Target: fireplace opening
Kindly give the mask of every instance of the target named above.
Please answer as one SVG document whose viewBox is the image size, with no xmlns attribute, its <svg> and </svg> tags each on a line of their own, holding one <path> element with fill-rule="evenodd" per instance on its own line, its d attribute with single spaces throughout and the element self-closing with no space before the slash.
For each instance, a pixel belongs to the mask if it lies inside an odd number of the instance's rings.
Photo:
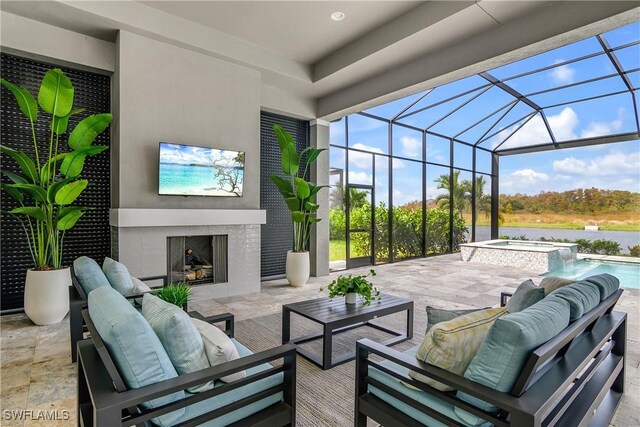
<svg viewBox="0 0 640 427">
<path fill-rule="evenodd" d="M 204 236 L 173 236 L 167 238 L 167 269 L 171 283 L 181 282 L 192 284 L 199 284 L 226 283 L 228 279 L 227 253 L 228 235 L 206 235 Z"/>
</svg>

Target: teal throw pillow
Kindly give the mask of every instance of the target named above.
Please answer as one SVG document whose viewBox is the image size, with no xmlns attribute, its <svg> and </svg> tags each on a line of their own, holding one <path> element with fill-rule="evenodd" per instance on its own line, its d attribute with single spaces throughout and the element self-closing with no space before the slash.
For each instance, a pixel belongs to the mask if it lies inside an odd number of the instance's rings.
<svg viewBox="0 0 640 427">
<path fill-rule="evenodd" d="M 91 291 L 100 287 L 106 286 L 110 287 L 110 283 L 98 264 L 92 259 L 86 256 L 82 256 L 73 261 L 73 268 L 75 277 L 82 288 L 87 297 Z"/>
<path fill-rule="evenodd" d="M 510 313 L 516 313 L 526 309 L 544 298 L 545 294 L 544 289 L 535 285 L 530 279 L 520 284 L 511 297 L 507 300 L 506 307 Z"/>
<path fill-rule="evenodd" d="M 161 342 L 178 374 L 185 374 L 202 370 L 210 367 L 202 338 L 199 331 L 193 324 L 189 315 L 179 307 L 163 300 L 150 293 L 146 293 L 143 297 L 142 306 L 142 314 L 149 323 Z M 192 392 L 200 392 L 213 388 L 213 383 L 209 382 L 188 389 Z"/>
<path fill-rule="evenodd" d="M 102 269 L 110 284 L 110 285 L 122 295 L 127 296 L 135 293 L 135 287 L 128 270 L 125 265 L 110 258 L 106 257 L 103 263 Z"/>
</svg>

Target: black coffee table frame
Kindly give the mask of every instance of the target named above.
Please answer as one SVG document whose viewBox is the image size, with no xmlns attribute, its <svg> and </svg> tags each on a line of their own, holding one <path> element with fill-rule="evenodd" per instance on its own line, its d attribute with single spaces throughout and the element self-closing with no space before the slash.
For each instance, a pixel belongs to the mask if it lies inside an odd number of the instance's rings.
<svg viewBox="0 0 640 427">
<path fill-rule="evenodd" d="M 283 305 L 282 330 L 282 344 L 289 343 L 293 344 L 300 355 L 326 370 L 355 359 L 355 341 L 353 351 L 332 358 L 333 336 L 339 333 L 363 326 L 369 326 L 395 336 L 380 343 L 389 346 L 411 339 L 413 335 L 413 315 L 414 305 L 412 301 L 389 295 L 382 294 L 381 303 L 373 302 L 368 306 L 364 306 L 359 300 L 355 305 L 346 305 L 343 298 L 337 298 L 333 300 L 322 298 Z M 323 332 L 292 339 L 290 335 L 291 323 L 291 312 L 323 325 Z M 406 326 L 405 332 L 370 322 L 374 319 L 396 313 L 406 311 Z M 323 338 L 323 351 L 321 357 L 301 347 L 301 344 L 315 340 Z"/>
</svg>

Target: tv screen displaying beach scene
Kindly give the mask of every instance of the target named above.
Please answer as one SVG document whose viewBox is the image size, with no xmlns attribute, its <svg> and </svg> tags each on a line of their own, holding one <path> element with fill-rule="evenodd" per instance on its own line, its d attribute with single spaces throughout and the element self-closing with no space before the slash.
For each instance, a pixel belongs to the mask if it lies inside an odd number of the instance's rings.
<svg viewBox="0 0 640 427">
<path fill-rule="evenodd" d="M 159 195 L 166 195 L 236 197 L 242 197 L 244 172 L 245 152 L 212 148 L 192 146 L 161 142 L 159 150 Z"/>
</svg>

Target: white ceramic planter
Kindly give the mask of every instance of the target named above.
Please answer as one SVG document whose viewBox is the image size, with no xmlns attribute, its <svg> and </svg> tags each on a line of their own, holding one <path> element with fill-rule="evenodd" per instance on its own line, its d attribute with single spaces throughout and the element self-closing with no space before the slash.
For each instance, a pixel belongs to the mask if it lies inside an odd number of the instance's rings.
<svg viewBox="0 0 640 427">
<path fill-rule="evenodd" d="M 69 311 L 69 287 L 71 283 L 70 268 L 45 271 L 28 270 L 25 283 L 24 298 L 24 310 L 28 317 L 37 325 L 48 325 L 57 323 L 61 321 Z"/>
<path fill-rule="evenodd" d="M 307 283 L 310 276 L 310 260 L 308 252 L 299 252 L 287 251 L 286 268 L 286 277 L 289 282 L 289 284 L 295 287 L 300 287 Z"/>
<path fill-rule="evenodd" d="M 357 298 L 357 294 L 354 292 L 350 293 L 347 293 L 345 296 L 345 303 L 348 304 L 356 304 Z"/>
</svg>

